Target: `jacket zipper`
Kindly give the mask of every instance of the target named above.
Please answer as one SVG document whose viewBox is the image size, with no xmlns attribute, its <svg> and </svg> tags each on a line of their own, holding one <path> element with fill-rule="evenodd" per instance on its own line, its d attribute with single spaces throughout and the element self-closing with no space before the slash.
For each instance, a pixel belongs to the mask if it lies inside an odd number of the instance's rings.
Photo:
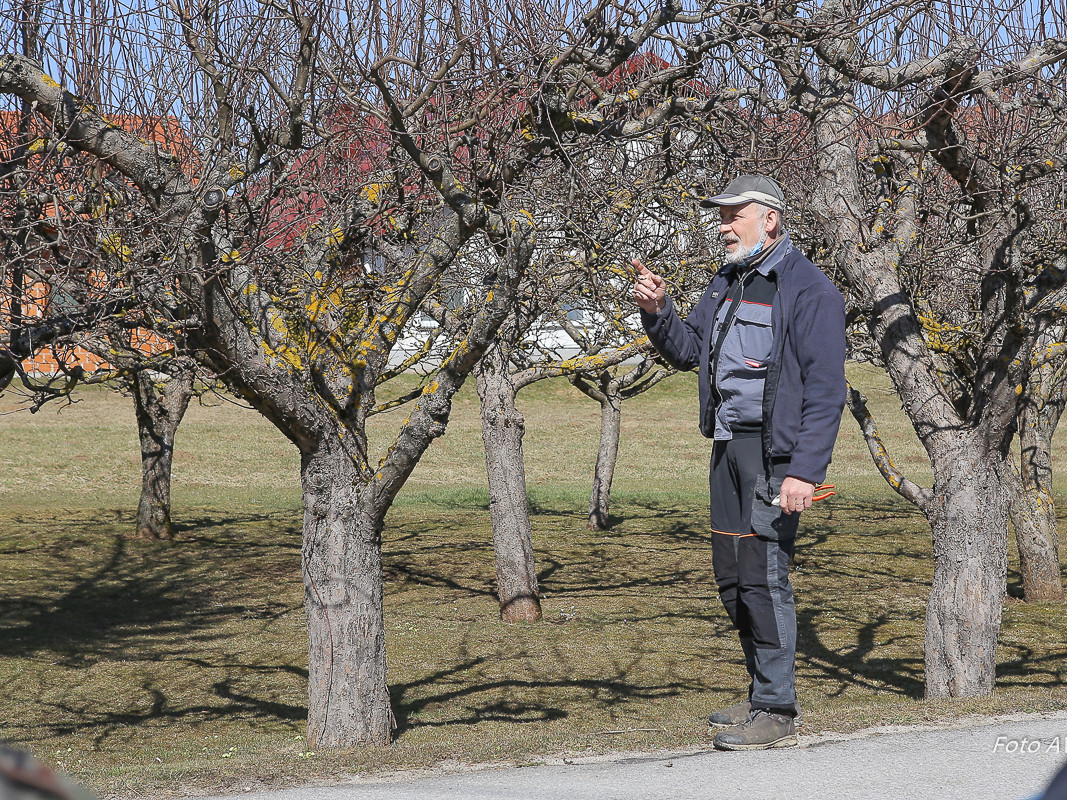
<svg viewBox="0 0 1067 800">
<path fill-rule="evenodd" d="M 725 344 L 725 338 L 728 334 L 744 296 L 745 283 L 755 270 L 754 266 L 741 276 L 738 286 L 739 295 L 736 301 L 732 302 L 723 321 L 723 327 L 714 338 L 711 368 L 711 387 L 715 400 L 713 412 L 713 424 L 717 417 L 717 411 L 722 398 L 718 391 L 717 378 L 717 369 L 722 348 Z"/>
</svg>

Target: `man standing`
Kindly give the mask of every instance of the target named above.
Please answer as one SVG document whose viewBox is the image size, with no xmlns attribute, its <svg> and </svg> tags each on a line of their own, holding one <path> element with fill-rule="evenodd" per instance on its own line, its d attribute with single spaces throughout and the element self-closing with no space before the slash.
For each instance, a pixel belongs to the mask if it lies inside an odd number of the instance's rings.
<svg viewBox="0 0 1067 800">
<path fill-rule="evenodd" d="M 751 680 L 748 699 L 710 715 L 708 724 L 730 726 L 715 736 L 714 745 L 721 749 L 758 749 L 795 745 L 796 692 L 795 687 L 796 615 L 788 569 L 801 512 L 810 506 L 829 465 L 845 399 L 845 319 L 843 298 L 831 281 L 793 245 L 783 225 L 784 198 L 777 184 L 762 175 L 740 175 L 719 195 L 701 199 L 701 205 L 720 209 L 719 234 L 725 249 L 723 264 L 685 321 L 677 315 L 663 279 L 634 258 L 639 277 L 632 291 L 650 340 L 666 360 L 681 370 L 699 369 L 700 431 L 713 440 L 710 473 L 710 499 L 714 573 L 720 597 L 738 634 Z"/>
</svg>

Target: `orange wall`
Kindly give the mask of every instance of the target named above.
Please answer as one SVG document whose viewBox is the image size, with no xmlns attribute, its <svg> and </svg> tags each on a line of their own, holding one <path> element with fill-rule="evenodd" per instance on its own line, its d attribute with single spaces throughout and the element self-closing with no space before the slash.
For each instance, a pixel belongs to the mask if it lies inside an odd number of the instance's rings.
<svg viewBox="0 0 1067 800">
<path fill-rule="evenodd" d="M 79 346 L 59 346 L 44 348 L 22 363 L 23 368 L 30 374 L 48 376 L 60 373 L 59 364 L 63 363 L 69 369 L 79 365 L 88 372 L 111 369 L 111 365 L 105 358 Z M 131 333 L 130 344 L 136 350 L 147 355 L 163 352 L 172 348 L 171 344 L 150 330 L 136 329 Z M 41 304 L 31 302 L 22 310 L 26 318 L 42 317 L 43 311 Z M 39 301 L 45 298 L 47 291 L 46 284 L 36 284 L 29 289 L 29 296 Z"/>
</svg>

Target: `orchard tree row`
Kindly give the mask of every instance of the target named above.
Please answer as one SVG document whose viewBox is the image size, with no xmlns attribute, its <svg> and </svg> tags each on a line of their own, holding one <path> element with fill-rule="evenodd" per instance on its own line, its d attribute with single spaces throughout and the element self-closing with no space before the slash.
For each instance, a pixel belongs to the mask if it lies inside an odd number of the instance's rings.
<svg viewBox="0 0 1067 800">
<path fill-rule="evenodd" d="M 589 511 L 589 527 L 606 527 L 622 403 L 664 378 L 627 299 L 636 254 L 666 277 L 682 306 L 699 295 L 717 264 L 716 227 L 693 203 L 698 186 L 720 187 L 740 171 L 770 174 L 786 186 L 792 238 L 837 281 L 849 300 L 852 356 L 884 367 L 931 462 L 934 484 L 922 487 L 900 472 L 858 392 L 849 401 L 886 481 L 928 518 L 934 543 L 934 575 L 927 618 L 926 684 L 929 697 L 989 694 L 1006 582 L 1009 521 L 1016 531 L 1028 600 L 1063 600 L 1051 489 L 1050 442 L 1064 404 L 1066 261 L 1067 22 L 1063 3 L 1021 2 L 990 8 L 957 2 L 659 2 L 384 0 L 368 5 L 341 0 L 100 0 L 86 13 L 21 0 L 0 33 L 1 386 L 21 386 L 38 406 L 84 380 L 113 380 L 134 396 L 146 468 L 139 527 L 146 536 L 169 535 L 169 460 L 176 428 L 195 386 L 215 382 L 249 402 L 298 447 L 304 512 L 302 554 L 309 642 L 309 744 L 316 747 L 385 745 L 390 741 L 381 550 L 385 514 L 426 449 L 445 432 L 454 394 L 473 376 L 481 403 L 501 613 L 508 621 L 540 618 L 515 394 L 538 379 L 565 376 L 602 407 L 601 442 Z M 65 366 L 75 344 L 101 355 L 111 369 L 90 376 L 70 365 L 49 381 L 25 371 L 23 361 L 45 347 Z M 368 440 L 368 418 L 403 405 L 386 443 Z M 401 374 L 420 376 L 418 388 L 394 389 Z M 569 341 L 567 356 L 547 344 L 550 333 Z"/>
</svg>

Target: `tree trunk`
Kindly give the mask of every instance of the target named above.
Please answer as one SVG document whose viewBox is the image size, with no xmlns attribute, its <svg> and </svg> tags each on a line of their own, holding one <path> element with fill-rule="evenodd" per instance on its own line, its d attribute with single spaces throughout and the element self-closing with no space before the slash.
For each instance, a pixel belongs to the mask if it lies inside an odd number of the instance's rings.
<svg viewBox="0 0 1067 800">
<path fill-rule="evenodd" d="M 1039 409 L 1026 404 L 1019 418 L 1019 435 L 1021 454 L 1020 479 L 1014 483 L 1011 502 L 1011 519 L 1016 535 L 1025 602 L 1064 603 L 1064 591 L 1060 567 L 1056 514 L 1051 491 L 1052 473 L 1051 440 L 1060 416 L 1063 400 L 1061 391 L 1059 398 Z"/>
<path fill-rule="evenodd" d="M 982 696 L 992 693 L 995 675 L 995 655 L 1005 593 L 1007 561 L 1008 494 L 998 470 L 998 455 L 980 446 L 977 434 L 957 434 L 934 444 L 935 497 L 926 510 L 933 534 L 934 572 L 926 619 L 925 657 L 926 673 L 926 694 L 927 698 Z"/>
<path fill-rule="evenodd" d="M 831 70 L 824 71 L 823 96 L 836 92 L 840 102 L 824 101 L 815 121 L 819 147 L 817 195 L 812 205 L 828 242 L 833 242 L 838 264 L 870 310 L 869 328 L 911 423 L 930 457 L 935 477 L 933 492 L 915 491 L 911 482 L 890 481 L 897 491 L 920 504 L 930 524 L 933 538 L 934 572 L 926 618 L 925 659 L 926 695 L 931 698 L 989 695 L 992 691 L 995 677 L 995 655 L 1006 585 L 1009 459 L 1008 415 L 1003 413 L 1008 383 L 1002 370 L 1013 358 L 996 358 L 999 372 L 983 373 L 979 399 L 971 403 L 977 423 L 960 412 L 923 335 L 917 314 L 899 279 L 898 267 L 905 244 L 916 229 L 917 212 L 909 195 L 903 191 L 894 204 L 898 217 L 893 239 L 871 248 L 862 217 L 863 201 L 860 186 L 857 122 L 849 83 Z"/>
<path fill-rule="evenodd" d="M 618 455 L 621 427 L 621 412 L 622 398 L 620 393 L 609 389 L 600 395 L 601 417 L 600 438 L 589 507 L 588 530 L 607 530 L 609 525 L 610 492 Z"/>
<path fill-rule="evenodd" d="M 1013 498 L 1011 506 L 1011 518 L 1016 535 L 1023 589 L 1023 597 L 1026 603 L 1063 603 L 1065 598 L 1060 568 L 1056 514 L 1051 495 L 1045 490 L 1026 492 Z"/>
<path fill-rule="evenodd" d="M 381 545 L 382 517 L 372 506 L 369 494 L 359 492 L 365 486 L 351 455 L 345 451 L 337 434 L 328 434 L 315 452 L 301 456 L 304 511 L 302 556 L 309 649 L 308 722 L 307 742 L 311 748 L 389 745 L 393 720 L 387 686 Z"/>
<path fill-rule="evenodd" d="M 161 378 L 158 374 L 143 370 L 139 371 L 131 383 L 140 443 L 142 472 L 142 488 L 137 511 L 136 526 L 137 536 L 149 539 L 173 539 L 173 529 L 170 515 L 171 505 L 170 493 L 174 442 L 176 431 L 186 411 L 193 392 L 193 370 L 179 368 L 170 376 Z"/>
<path fill-rule="evenodd" d="M 522 446 L 524 420 L 515 403 L 516 391 L 510 377 L 507 359 L 495 345 L 486 354 L 476 370 L 478 392 L 481 404 L 482 432 L 486 458 L 490 498 L 490 514 L 493 536 L 501 619 L 507 622 L 535 622 L 542 617 L 533 550 Z"/>
</svg>

